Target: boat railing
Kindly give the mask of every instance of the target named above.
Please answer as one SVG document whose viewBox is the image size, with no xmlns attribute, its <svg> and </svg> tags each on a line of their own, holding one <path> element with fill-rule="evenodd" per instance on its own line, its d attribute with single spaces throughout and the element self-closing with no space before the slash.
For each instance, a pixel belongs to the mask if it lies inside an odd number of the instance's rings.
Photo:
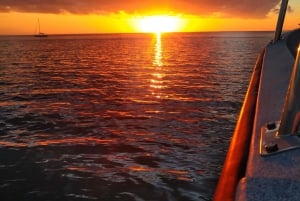
<svg viewBox="0 0 300 201">
<path fill-rule="evenodd" d="M 288 92 L 286 98 L 284 107 L 278 132 L 278 135 L 291 134 L 295 134 L 297 131 L 299 126 L 300 120 L 300 92 L 299 94 L 300 88 L 300 65 L 299 61 L 300 51 L 300 46 L 298 46 L 297 50 L 297 54 L 294 65 L 292 75 L 290 81 Z"/>
<path fill-rule="evenodd" d="M 287 10 L 288 4 L 288 0 L 282 0 L 281 3 L 281 4 L 278 17 L 276 28 L 275 30 L 273 42 L 275 42 L 281 39 L 281 35 L 282 33 L 283 27 L 285 16 Z"/>
</svg>

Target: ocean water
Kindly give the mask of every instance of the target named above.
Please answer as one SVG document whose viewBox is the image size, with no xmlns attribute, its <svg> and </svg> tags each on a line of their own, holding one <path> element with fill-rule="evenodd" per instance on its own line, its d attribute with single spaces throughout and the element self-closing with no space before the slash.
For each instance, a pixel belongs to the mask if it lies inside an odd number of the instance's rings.
<svg viewBox="0 0 300 201">
<path fill-rule="evenodd" d="M 211 200 L 220 174 L 230 140 L 256 59 L 261 50 L 271 40 L 272 32 L 220 32 L 216 33 L 177 33 L 157 35 L 153 34 L 111 34 L 89 35 L 54 35 L 47 38 L 37 38 L 30 36 L 0 36 L 0 192 L 1 200 L 55 201 L 59 200 L 142 201 L 206 201 Z"/>
</svg>

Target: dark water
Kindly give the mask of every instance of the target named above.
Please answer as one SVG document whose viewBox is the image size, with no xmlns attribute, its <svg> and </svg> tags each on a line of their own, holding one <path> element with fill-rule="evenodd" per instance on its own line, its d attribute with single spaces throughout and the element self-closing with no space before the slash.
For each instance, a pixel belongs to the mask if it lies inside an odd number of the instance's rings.
<svg viewBox="0 0 300 201">
<path fill-rule="evenodd" d="M 141 34 L 128 34 L 65 36 L 51 36 L 47 38 L 21 37 L 0 37 L 0 192 L 1 200 L 27 201 L 82 200 L 121 201 L 192 201 L 211 200 L 219 176 L 230 139 L 247 87 L 256 58 L 263 47 L 271 39 L 271 33 L 263 32 L 238 32 L 234 33 L 197 33 L 167 34 L 160 36 Z"/>
</svg>

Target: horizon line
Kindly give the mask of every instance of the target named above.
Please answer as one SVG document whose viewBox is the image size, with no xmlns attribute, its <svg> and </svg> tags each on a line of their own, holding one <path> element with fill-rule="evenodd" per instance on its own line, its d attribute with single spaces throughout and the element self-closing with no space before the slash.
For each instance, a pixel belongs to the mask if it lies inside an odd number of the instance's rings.
<svg viewBox="0 0 300 201">
<path fill-rule="evenodd" d="M 52 34 L 44 33 L 47 34 L 49 36 L 70 35 L 100 35 L 111 34 L 109 35 L 116 34 L 158 34 L 154 32 L 101 32 L 95 33 L 97 32 L 92 32 L 90 33 L 50 33 Z M 159 34 L 166 34 L 191 33 L 219 33 L 223 32 L 228 33 L 241 32 L 274 32 L 274 30 L 229 30 L 231 31 L 223 30 L 225 31 L 218 30 L 214 31 L 210 30 L 211 31 L 187 31 L 169 32 L 162 32 Z M 33 36 L 36 34 L 7 34 L 5 33 L 1 34 L 0 32 L 0 36 Z M 289 30 L 285 30 L 283 31 L 287 31 Z"/>
</svg>

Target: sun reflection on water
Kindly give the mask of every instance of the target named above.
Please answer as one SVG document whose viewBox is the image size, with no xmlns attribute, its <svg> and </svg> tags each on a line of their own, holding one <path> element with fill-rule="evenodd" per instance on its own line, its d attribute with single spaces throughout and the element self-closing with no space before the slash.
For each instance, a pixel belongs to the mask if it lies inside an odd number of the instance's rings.
<svg viewBox="0 0 300 201">
<path fill-rule="evenodd" d="M 161 66 L 163 65 L 162 60 L 162 48 L 161 39 L 161 35 L 162 34 L 158 33 L 156 35 L 155 51 L 155 55 L 153 64 L 156 66 L 162 67 Z"/>
<path fill-rule="evenodd" d="M 163 72 L 163 58 L 162 54 L 163 50 L 162 47 L 161 34 L 159 33 L 157 33 L 155 38 L 154 55 L 153 61 L 154 69 L 154 73 L 152 73 L 153 79 L 150 80 L 150 86 L 152 90 L 152 95 L 159 99 L 163 98 L 167 98 L 167 96 L 163 96 L 161 91 L 164 87 L 165 88 L 163 79 L 165 76 L 165 74 Z"/>
</svg>

